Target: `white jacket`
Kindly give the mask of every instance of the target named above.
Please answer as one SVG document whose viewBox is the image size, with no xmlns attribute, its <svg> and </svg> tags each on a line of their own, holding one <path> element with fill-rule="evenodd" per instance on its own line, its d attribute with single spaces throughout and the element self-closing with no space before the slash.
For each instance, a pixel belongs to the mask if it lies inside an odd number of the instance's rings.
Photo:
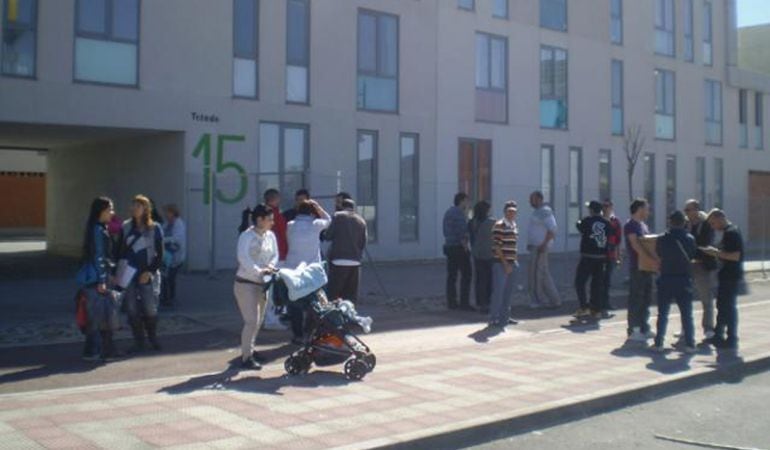
<svg viewBox="0 0 770 450">
<path fill-rule="evenodd" d="M 278 262 L 278 250 L 276 238 L 272 231 L 268 231 L 261 235 L 256 231 L 255 227 L 251 227 L 239 235 L 237 250 L 238 267 L 236 277 L 261 284 L 265 282 L 261 273 L 262 270 L 270 266 L 276 266 Z"/>
</svg>

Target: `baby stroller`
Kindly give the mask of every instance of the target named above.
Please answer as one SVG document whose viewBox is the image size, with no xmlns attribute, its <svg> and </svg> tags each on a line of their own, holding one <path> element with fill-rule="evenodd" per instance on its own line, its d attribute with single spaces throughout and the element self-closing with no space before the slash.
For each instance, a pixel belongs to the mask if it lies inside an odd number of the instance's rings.
<svg viewBox="0 0 770 450">
<path fill-rule="evenodd" d="M 281 269 L 273 279 L 274 297 L 284 297 L 291 302 L 300 302 L 308 315 L 306 336 L 302 347 L 287 358 L 284 364 L 286 372 L 291 375 L 307 374 L 314 364 L 321 367 L 336 365 L 344 363 L 344 373 L 347 379 L 355 381 L 362 379 L 375 368 L 376 358 L 370 349 L 351 329 L 358 325 L 367 333 L 371 325 L 371 318 L 358 316 L 352 303 L 348 301 L 329 301 L 323 289 L 327 281 L 325 270 L 321 263 L 300 266 L 297 270 Z"/>
</svg>

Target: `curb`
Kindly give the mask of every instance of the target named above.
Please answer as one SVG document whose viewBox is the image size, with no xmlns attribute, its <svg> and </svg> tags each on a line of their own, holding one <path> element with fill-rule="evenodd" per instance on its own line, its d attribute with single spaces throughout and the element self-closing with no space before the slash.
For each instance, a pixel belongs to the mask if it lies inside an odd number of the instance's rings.
<svg viewBox="0 0 770 450">
<path fill-rule="evenodd" d="M 753 375 L 770 370 L 770 354 L 748 362 L 731 364 L 727 366 L 673 379 L 659 383 L 635 388 L 569 404 L 475 426 L 445 432 L 408 441 L 374 447 L 378 449 L 399 450 L 447 449 L 464 448 L 522 434 L 533 430 L 548 428 L 566 423 L 584 419 L 622 408 L 657 400 L 661 398 L 695 390 L 718 383 L 737 383 L 747 376 Z"/>
</svg>

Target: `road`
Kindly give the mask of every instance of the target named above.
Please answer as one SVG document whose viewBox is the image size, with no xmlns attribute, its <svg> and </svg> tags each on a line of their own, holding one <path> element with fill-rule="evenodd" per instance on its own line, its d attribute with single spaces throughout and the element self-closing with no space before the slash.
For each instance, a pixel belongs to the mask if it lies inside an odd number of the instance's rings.
<svg viewBox="0 0 770 450">
<path fill-rule="evenodd" d="M 656 439 L 656 434 L 738 448 L 770 449 L 770 422 L 767 413 L 770 402 L 770 373 L 766 372 L 745 379 L 739 384 L 720 384 L 569 423 L 491 442 L 471 448 L 477 450 L 519 449 L 538 450 L 567 449 L 574 450 L 633 449 L 656 450 L 696 449 L 700 447 Z"/>
</svg>

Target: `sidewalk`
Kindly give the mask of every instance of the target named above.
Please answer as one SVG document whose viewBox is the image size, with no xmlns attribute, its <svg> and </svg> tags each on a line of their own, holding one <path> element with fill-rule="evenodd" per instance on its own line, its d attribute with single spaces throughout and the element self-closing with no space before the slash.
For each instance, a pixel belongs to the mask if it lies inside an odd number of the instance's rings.
<svg viewBox="0 0 770 450">
<path fill-rule="evenodd" d="M 740 369 L 745 364 L 765 364 L 770 356 L 770 333 L 765 332 L 770 316 L 770 301 L 761 300 L 741 305 L 742 354 L 714 354 L 706 349 L 691 357 L 675 353 L 659 355 L 622 347 L 626 321 L 620 320 L 531 332 L 512 326 L 507 333 L 484 340 L 477 324 L 464 324 L 372 334 L 364 337 L 379 357 L 377 368 L 362 382 L 347 382 L 336 367 L 299 377 L 285 377 L 280 359 L 260 372 L 223 371 L 216 373 L 0 396 L 0 439 L 7 448 L 170 448 L 174 449 L 259 447 L 263 449 L 368 448 L 401 444 L 418 448 L 449 447 L 455 433 L 489 432 L 491 424 L 512 424 L 551 417 L 599 407 L 622 406 L 639 400 L 640 395 L 673 383 L 692 385 L 697 379 Z"/>
</svg>

